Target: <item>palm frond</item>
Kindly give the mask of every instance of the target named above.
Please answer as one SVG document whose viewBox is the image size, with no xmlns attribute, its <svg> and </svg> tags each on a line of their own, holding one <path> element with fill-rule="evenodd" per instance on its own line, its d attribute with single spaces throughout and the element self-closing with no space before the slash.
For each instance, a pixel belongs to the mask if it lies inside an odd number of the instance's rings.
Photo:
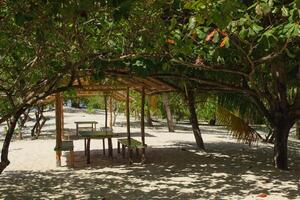
<svg viewBox="0 0 300 200">
<path fill-rule="evenodd" d="M 262 124 L 266 122 L 265 121 L 262 115 L 254 104 L 251 102 L 244 96 L 240 94 L 220 93 L 218 96 L 218 103 L 219 105 L 232 111 L 238 111 L 239 116 L 244 119 L 246 119 L 247 122 L 254 123 Z"/>
<path fill-rule="evenodd" d="M 218 107 L 216 114 L 217 119 L 220 124 L 225 125 L 227 129 L 228 129 L 230 134 L 240 142 L 243 142 L 249 144 L 249 147 L 252 143 L 256 143 L 262 138 L 258 133 L 239 117 L 222 107 Z"/>
</svg>

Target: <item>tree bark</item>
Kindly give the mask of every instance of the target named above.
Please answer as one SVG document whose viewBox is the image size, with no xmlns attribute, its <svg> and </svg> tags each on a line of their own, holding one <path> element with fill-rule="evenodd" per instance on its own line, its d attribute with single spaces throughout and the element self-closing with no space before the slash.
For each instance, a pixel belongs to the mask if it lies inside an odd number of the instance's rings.
<svg viewBox="0 0 300 200">
<path fill-rule="evenodd" d="M 22 110 L 18 112 L 10 118 L 9 127 L 6 134 L 2 148 L 1 154 L 0 171 L 0 175 L 6 167 L 10 164 L 10 161 L 8 159 L 8 153 L 11 140 L 13 136 L 14 131 L 17 123 L 23 111 Z"/>
<path fill-rule="evenodd" d="M 198 120 L 195 107 L 195 102 L 194 91 L 190 90 L 187 90 L 187 94 L 186 99 L 187 97 L 187 102 L 190 114 L 190 122 L 192 125 L 193 131 L 197 145 L 199 148 L 204 150 L 205 148 L 204 143 L 202 138 L 201 133 L 198 122 Z"/>
<path fill-rule="evenodd" d="M 146 114 L 147 122 L 147 126 L 152 127 L 153 125 L 152 121 L 151 114 L 149 106 L 148 107 Z"/>
<path fill-rule="evenodd" d="M 288 170 L 288 137 L 291 126 L 289 123 L 283 120 L 281 120 L 281 122 L 274 127 L 274 136 L 275 140 L 274 145 L 274 164 L 276 168 L 283 170 Z"/>
<path fill-rule="evenodd" d="M 162 97 L 163 103 L 165 110 L 167 118 L 167 120 L 168 128 L 169 132 L 175 132 L 174 124 L 171 111 L 170 109 L 168 97 L 166 94 L 163 94 Z"/>
<path fill-rule="evenodd" d="M 30 111 L 30 109 L 27 109 L 20 117 L 19 121 L 18 122 L 19 130 L 20 128 L 19 135 L 19 139 L 23 139 L 23 130 L 25 126 L 25 124 L 28 120 L 29 119 L 30 119 L 29 115 Z"/>
<path fill-rule="evenodd" d="M 296 122 L 296 139 L 300 140 L 300 120 Z"/>
</svg>

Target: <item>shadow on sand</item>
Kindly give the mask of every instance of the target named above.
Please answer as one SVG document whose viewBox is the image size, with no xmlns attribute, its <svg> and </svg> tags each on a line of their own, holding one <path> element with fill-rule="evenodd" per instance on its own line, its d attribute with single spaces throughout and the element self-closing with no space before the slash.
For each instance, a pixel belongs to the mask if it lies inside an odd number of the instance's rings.
<svg viewBox="0 0 300 200">
<path fill-rule="evenodd" d="M 284 172 L 274 169 L 271 164 L 272 152 L 271 148 L 249 148 L 245 145 L 235 146 L 231 143 L 206 143 L 207 152 L 202 152 L 195 149 L 193 145 L 184 143 L 164 148 L 148 148 L 146 153 L 147 163 L 128 165 L 127 161 L 118 156 L 115 149 L 113 160 L 102 155 L 102 151 L 95 150 L 91 152 L 91 165 L 85 165 L 84 152 L 75 152 L 75 169 L 63 167 L 53 171 L 42 172 L 24 171 L 8 171 L 1 175 L 0 184 L 0 198 L 7 199 L 105 199 L 198 199 L 243 199 L 251 194 L 255 197 L 261 192 L 269 194 L 283 193 L 284 197 L 291 199 L 300 199 L 299 186 L 300 171 L 295 167 L 300 165 L 299 157 L 292 156 L 290 162 L 290 171 Z M 289 182 L 289 186 L 283 183 Z M 68 157 L 68 152 L 64 156 Z"/>
</svg>

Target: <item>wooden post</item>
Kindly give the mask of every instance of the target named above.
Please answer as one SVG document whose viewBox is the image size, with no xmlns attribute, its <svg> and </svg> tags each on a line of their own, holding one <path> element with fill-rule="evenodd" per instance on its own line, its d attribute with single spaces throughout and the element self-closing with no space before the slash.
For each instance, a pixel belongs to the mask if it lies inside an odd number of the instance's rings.
<svg viewBox="0 0 300 200">
<path fill-rule="evenodd" d="M 63 105 L 64 100 L 62 94 L 61 96 L 61 137 L 63 141 L 64 137 L 64 103 Z"/>
<path fill-rule="evenodd" d="M 120 153 L 120 142 L 118 140 L 117 145 L 117 152 Z"/>
<path fill-rule="evenodd" d="M 74 159 L 75 161 L 74 156 L 74 150 L 70 150 L 70 158 L 69 156 L 70 162 L 70 164 L 73 168 L 74 166 Z"/>
<path fill-rule="evenodd" d="M 109 127 L 107 126 L 108 118 L 107 105 L 107 96 L 105 93 L 104 98 L 105 112 L 105 128 Z"/>
<path fill-rule="evenodd" d="M 112 100 L 112 96 L 110 96 L 109 101 L 109 107 L 110 117 L 109 126 L 112 130 L 112 123 L 113 119 L 112 121 L 113 117 L 113 107 Z"/>
<path fill-rule="evenodd" d="M 102 141 L 103 145 L 103 155 L 105 155 L 105 139 L 103 137 Z"/>
<path fill-rule="evenodd" d="M 61 155 L 62 137 L 62 116 L 61 118 L 62 112 L 62 108 L 61 95 L 60 93 L 56 93 L 55 100 L 55 108 L 56 126 L 56 166 L 61 166 Z"/>
<path fill-rule="evenodd" d="M 132 161 L 132 157 L 131 144 L 130 127 L 130 116 L 129 101 L 129 87 L 127 87 L 126 102 L 126 111 L 127 127 L 127 132 L 128 146 L 128 150 L 129 162 L 131 165 Z"/>
<path fill-rule="evenodd" d="M 87 138 L 87 164 L 90 164 L 90 145 L 91 139 L 89 138 Z"/>
<path fill-rule="evenodd" d="M 144 119 L 145 113 L 145 89 L 143 86 L 141 96 L 141 138 L 143 147 L 145 146 L 145 123 Z M 142 162 L 146 161 L 145 160 L 145 149 L 146 148 L 142 148 Z"/>
<path fill-rule="evenodd" d="M 108 138 L 108 156 L 111 158 L 113 158 L 113 153 L 112 142 L 112 138 Z"/>
<path fill-rule="evenodd" d="M 84 138 L 84 149 L 85 157 L 87 154 L 87 140 L 88 139 Z"/>
</svg>

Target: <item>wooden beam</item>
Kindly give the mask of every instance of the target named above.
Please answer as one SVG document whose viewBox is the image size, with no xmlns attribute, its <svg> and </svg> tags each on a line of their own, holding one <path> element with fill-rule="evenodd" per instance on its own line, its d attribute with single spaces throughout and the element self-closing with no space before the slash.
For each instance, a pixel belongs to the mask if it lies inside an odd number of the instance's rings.
<svg viewBox="0 0 300 200">
<path fill-rule="evenodd" d="M 131 142 L 130 126 L 130 115 L 129 100 L 129 87 L 127 88 L 126 99 L 126 110 L 127 132 L 128 146 L 128 150 L 129 164 L 132 164 L 132 157 Z"/>
<path fill-rule="evenodd" d="M 61 114 L 62 109 L 61 94 L 59 93 L 57 93 L 55 97 L 55 108 L 56 126 L 56 150 L 56 166 L 61 166 L 61 151 L 60 151 L 62 144 L 62 116 L 61 118 L 62 112 Z"/>
</svg>

